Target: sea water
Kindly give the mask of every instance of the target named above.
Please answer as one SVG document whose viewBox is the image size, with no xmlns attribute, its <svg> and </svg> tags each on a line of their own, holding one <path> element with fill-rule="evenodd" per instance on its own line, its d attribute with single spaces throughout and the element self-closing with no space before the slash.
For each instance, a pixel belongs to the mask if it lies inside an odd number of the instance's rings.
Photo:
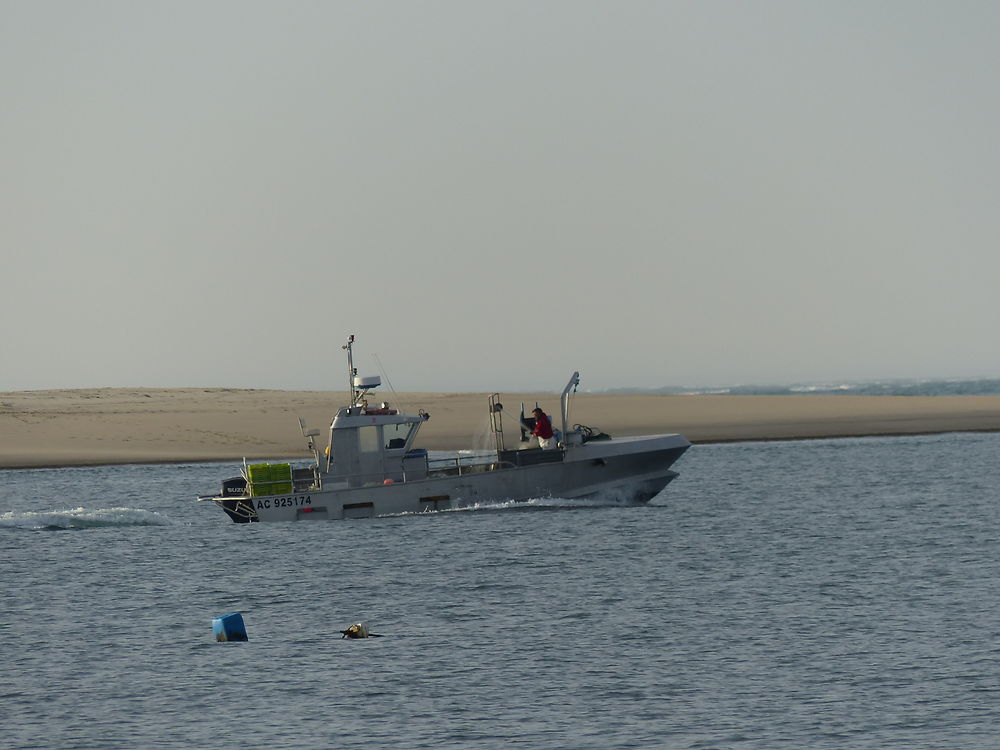
<svg viewBox="0 0 1000 750">
<path fill-rule="evenodd" d="M 237 471 L 231 464 L 108 467 L 0 472 L 0 746 L 7 748 L 841 748 L 995 748 L 1000 724 L 1000 508 L 1000 434 L 953 435 L 693 446 L 676 466 L 682 475 L 648 506 L 591 503 L 578 507 L 557 498 L 403 517 L 325 523 L 233 524 L 218 508 L 194 499 Z M 218 644 L 211 630 L 214 616 L 242 612 L 250 641 Z M 338 631 L 362 620 L 381 638 L 342 640 Z"/>
<path fill-rule="evenodd" d="M 899 379 L 811 382 L 783 384 L 749 384 L 709 387 L 666 386 L 655 388 L 628 388 L 608 389 L 605 393 L 705 394 L 730 395 L 851 395 L 900 396 L 971 396 L 1000 395 L 1000 379 L 995 378 L 957 379 Z"/>
</svg>

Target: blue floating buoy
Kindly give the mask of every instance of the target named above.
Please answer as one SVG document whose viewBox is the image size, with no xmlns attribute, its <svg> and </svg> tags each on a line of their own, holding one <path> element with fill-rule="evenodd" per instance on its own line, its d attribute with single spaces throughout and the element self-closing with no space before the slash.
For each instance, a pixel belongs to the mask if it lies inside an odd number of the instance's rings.
<svg viewBox="0 0 1000 750">
<path fill-rule="evenodd" d="M 213 630 L 217 641 L 221 642 L 230 641 L 248 641 L 248 638 L 243 619 L 241 614 L 237 612 L 216 617 L 212 621 Z"/>
</svg>

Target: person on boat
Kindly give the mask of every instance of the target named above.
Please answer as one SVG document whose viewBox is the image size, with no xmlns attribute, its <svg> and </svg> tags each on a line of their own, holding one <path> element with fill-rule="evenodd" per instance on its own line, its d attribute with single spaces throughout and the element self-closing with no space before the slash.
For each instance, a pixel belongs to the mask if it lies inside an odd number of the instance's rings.
<svg viewBox="0 0 1000 750">
<path fill-rule="evenodd" d="M 543 449 L 552 449 L 557 447 L 557 445 L 549 418 L 540 407 L 536 407 L 532 412 L 535 419 L 535 424 L 531 434 L 538 438 L 539 447 Z"/>
</svg>

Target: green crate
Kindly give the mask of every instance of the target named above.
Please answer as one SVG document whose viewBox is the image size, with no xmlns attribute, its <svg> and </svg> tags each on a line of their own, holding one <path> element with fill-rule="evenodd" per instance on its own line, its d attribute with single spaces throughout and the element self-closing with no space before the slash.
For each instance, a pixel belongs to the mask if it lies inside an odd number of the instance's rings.
<svg viewBox="0 0 1000 750">
<path fill-rule="evenodd" d="M 291 465 L 287 463 L 279 464 L 262 463 L 247 466 L 247 476 L 251 497 L 262 497 L 286 494 L 291 494 L 293 490 Z"/>
</svg>

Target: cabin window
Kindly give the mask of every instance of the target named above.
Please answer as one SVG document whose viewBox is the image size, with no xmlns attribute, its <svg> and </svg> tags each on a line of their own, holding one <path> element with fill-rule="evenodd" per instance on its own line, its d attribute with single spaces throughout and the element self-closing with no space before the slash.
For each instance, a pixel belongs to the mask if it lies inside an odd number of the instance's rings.
<svg viewBox="0 0 1000 750">
<path fill-rule="evenodd" d="M 397 424 L 393 425 L 384 425 L 383 430 L 384 444 L 387 449 L 401 449 L 405 447 L 406 442 L 416 426 L 412 424 Z"/>
<path fill-rule="evenodd" d="M 361 452 L 376 452 L 380 451 L 381 446 L 378 433 L 378 426 L 365 426 L 358 429 L 359 437 L 359 448 Z"/>
</svg>

